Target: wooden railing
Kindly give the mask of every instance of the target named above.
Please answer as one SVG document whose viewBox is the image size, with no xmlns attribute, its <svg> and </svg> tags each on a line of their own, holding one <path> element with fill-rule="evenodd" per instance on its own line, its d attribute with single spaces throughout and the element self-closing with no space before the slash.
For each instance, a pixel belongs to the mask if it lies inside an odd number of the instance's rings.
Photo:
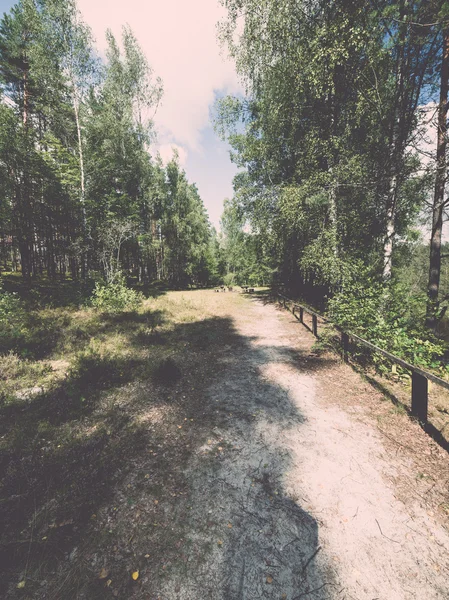
<svg viewBox="0 0 449 600">
<path fill-rule="evenodd" d="M 352 340 L 359 344 L 368 348 L 382 355 L 392 362 L 411 372 L 412 383 L 411 390 L 411 414 L 423 423 L 427 423 L 428 415 L 428 382 L 429 380 L 442 387 L 449 390 L 449 382 L 448 382 L 433 374 L 411 364 L 353 333 L 345 330 L 309 307 L 298 303 L 290 299 L 276 291 L 272 292 L 276 295 L 283 307 L 291 311 L 294 316 L 297 317 L 296 310 L 299 310 L 299 321 L 304 325 L 304 312 L 312 316 L 312 333 L 318 338 L 318 318 L 323 323 L 330 323 L 341 335 L 342 356 L 346 363 L 349 359 L 349 342 Z"/>
</svg>

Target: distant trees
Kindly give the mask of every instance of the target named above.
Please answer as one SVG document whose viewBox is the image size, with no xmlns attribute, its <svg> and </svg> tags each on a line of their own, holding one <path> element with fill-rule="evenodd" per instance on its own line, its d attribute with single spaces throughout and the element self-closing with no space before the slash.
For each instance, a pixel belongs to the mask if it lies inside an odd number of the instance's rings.
<svg viewBox="0 0 449 600">
<path fill-rule="evenodd" d="M 271 261 L 265 252 L 263 236 L 253 231 L 249 231 L 247 219 L 235 199 L 231 200 L 225 200 L 223 214 L 221 220 L 221 231 L 222 235 L 220 248 L 224 262 L 224 269 L 229 285 L 235 284 L 264 285 L 270 283 L 272 274 Z"/>
<path fill-rule="evenodd" d="M 20 270 L 27 281 L 36 276 L 86 278 L 89 271 L 99 270 L 109 278 L 118 270 L 142 280 L 166 278 L 174 285 L 208 282 L 216 266 L 212 231 L 201 199 L 195 186 L 189 183 L 176 157 L 166 166 L 150 156 L 149 149 L 154 137 L 152 118 L 162 96 L 162 82 L 155 77 L 131 30 L 124 26 L 120 43 L 107 31 L 108 50 L 105 64 L 97 59 L 89 29 L 82 20 L 74 0 L 19 0 L 9 14 L 5 14 L 0 23 L 0 259 L 4 270 Z M 120 240 L 114 262 L 111 261 L 114 232 L 124 227 L 127 233 Z"/>
</svg>

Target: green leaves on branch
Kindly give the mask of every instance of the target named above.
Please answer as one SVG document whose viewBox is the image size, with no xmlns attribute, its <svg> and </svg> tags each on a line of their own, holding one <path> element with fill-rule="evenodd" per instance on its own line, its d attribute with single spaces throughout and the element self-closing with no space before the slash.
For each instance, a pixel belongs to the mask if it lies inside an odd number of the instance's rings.
<svg viewBox="0 0 449 600">
<path fill-rule="evenodd" d="M 328 302 L 329 315 L 333 321 L 345 329 L 357 334 L 378 346 L 415 365 L 424 368 L 438 371 L 445 375 L 449 370 L 442 358 L 445 351 L 445 345 L 429 334 L 423 332 L 422 324 L 424 319 L 425 297 L 410 294 L 410 289 L 396 282 L 386 286 L 368 274 L 360 264 L 353 266 L 352 273 L 346 277 L 340 290 Z M 382 357 L 374 355 L 375 362 L 382 367 L 386 362 Z"/>
</svg>

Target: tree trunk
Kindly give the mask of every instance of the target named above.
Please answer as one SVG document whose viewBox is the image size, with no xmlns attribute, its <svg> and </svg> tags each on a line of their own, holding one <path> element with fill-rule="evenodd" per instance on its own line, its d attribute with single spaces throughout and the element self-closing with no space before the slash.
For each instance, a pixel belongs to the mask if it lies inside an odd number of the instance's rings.
<svg viewBox="0 0 449 600">
<path fill-rule="evenodd" d="M 395 229 L 396 200 L 397 192 L 397 177 L 395 174 L 391 179 L 388 197 L 387 217 L 386 228 L 386 234 L 384 243 L 383 270 L 383 279 L 388 280 L 391 276 L 392 264 L 393 244 Z"/>
<path fill-rule="evenodd" d="M 390 154 L 390 159 L 389 182 L 386 200 L 386 225 L 384 242 L 383 247 L 383 280 L 388 281 L 391 276 L 395 229 L 397 196 L 399 179 L 398 175 L 400 172 L 399 166 L 404 148 L 400 141 L 404 136 L 403 128 L 405 116 L 403 112 L 405 76 L 404 51 L 405 43 L 407 35 L 407 26 L 404 22 L 407 2 L 405 0 L 401 0 L 399 4 L 399 12 L 401 24 L 399 28 L 398 51 L 396 62 L 395 74 L 396 78 L 396 88 L 392 113 L 391 134 L 389 142 Z"/>
<path fill-rule="evenodd" d="M 445 203 L 444 197 L 446 177 L 446 156 L 447 134 L 448 101 L 449 81 L 449 27 L 443 31 L 443 44 L 441 68 L 440 97 L 438 112 L 438 131 L 435 186 L 432 219 L 432 229 L 430 243 L 430 256 L 426 326 L 434 332 L 437 322 L 438 298 L 440 281 L 441 259 L 441 244 L 443 220 L 443 214 Z"/>
<path fill-rule="evenodd" d="M 21 258 L 22 274 L 23 278 L 29 281 L 32 275 L 32 245 L 30 221 L 31 220 L 30 199 L 30 189 L 28 173 L 28 156 L 24 157 L 21 187 L 22 188 L 16 196 L 20 200 L 17 202 L 18 210 L 18 225 L 20 233 L 19 247 Z M 23 133 L 28 148 L 29 142 L 28 136 L 29 122 L 29 103 L 28 72 L 26 67 L 23 72 L 22 82 L 23 88 L 23 104 L 22 111 Z"/>
<path fill-rule="evenodd" d="M 81 130 L 79 116 L 79 105 L 75 83 L 72 81 L 73 89 L 73 104 L 76 123 L 78 143 L 78 149 L 80 169 L 80 199 L 82 215 L 82 228 L 83 246 L 81 254 L 81 276 L 83 280 L 87 277 L 88 266 L 87 261 L 87 221 L 85 203 L 85 184 L 84 161 L 82 143 Z"/>
</svg>

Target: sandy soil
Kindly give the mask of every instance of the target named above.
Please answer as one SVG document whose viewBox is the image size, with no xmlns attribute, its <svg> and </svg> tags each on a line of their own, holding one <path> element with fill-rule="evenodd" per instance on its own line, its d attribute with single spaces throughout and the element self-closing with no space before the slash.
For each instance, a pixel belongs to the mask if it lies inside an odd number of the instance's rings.
<svg viewBox="0 0 449 600">
<path fill-rule="evenodd" d="M 215 424 L 205 444 L 199 446 L 183 472 L 189 486 L 189 512 L 183 525 L 199 546 L 209 550 L 186 569 L 173 569 L 160 586 L 159 599 L 226 600 L 276 599 L 433 600 L 449 598 L 449 537 L 441 505 L 447 483 L 438 479 L 431 487 L 439 493 L 425 496 L 427 471 L 438 467 L 438 473 L 448 473 L 448 457 L 405 414 L 398 417 L 411 446 L 411 435 L 419 439 L 428 467 L 422 467 L 404 443 L 382 433 L 389 430 L 389 403 L 357 374 L 334 357 L 314 355 L 312 348 L 314 337 L 286 313 L 257 299 L 248 299 L 231 315 L 236 334 L 233 342 L 223 347 L 220 374 L 207 391 L 204 415 L 213 414 Z M 222 316 L 226 314 L 226 297 L 223 293 Z"/>
</svg>

